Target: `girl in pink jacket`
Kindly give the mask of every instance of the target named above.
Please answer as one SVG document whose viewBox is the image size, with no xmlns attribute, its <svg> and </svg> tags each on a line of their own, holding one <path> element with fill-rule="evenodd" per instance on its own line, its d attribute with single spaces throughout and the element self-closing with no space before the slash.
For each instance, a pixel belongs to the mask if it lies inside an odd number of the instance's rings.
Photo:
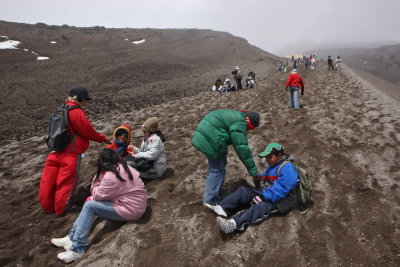
<svg viewBox="0 0 400 267">
<path fill-rule="evenodd" d="M 66 237 L 62 238 L 54 238 L 50 241 L 58 247 L 62 247 L 67 251 L 57 254 L 58 258 L 68 263 L 82 257 L 88 245 L 87 241 L 92 225 L 96 216 L 111 220 L 122 221 L 137 220 L 142 217 L 146 209 L 147 201 L 147 193 L 137 171 L 133 168 L 129 167 L 123 159 L 112 149 L 106 148 L 101 153 L 98 159 L 97 166 L 97 173 L 92 182 L 91 191 L 92 195 L 84 205 L 80 214 Z"/>
</svg>

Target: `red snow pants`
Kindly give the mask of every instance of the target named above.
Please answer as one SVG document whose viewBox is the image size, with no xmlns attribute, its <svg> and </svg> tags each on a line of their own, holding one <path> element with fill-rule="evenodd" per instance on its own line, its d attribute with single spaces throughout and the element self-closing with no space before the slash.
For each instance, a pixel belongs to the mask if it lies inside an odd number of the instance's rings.
<svg viewBox="0 0 400 267">
<path fill-rule="evenodd" d="M 53 213 L 60 215 L 66 213 L 66 208 L 76 188 L 81 158 L 80 154 L 67 153 L 61 152 L 52 152 L 47 157 L 41 179 L 39 191 L 39 201 L 44 212 L 49 213 Z"/>
</svg>

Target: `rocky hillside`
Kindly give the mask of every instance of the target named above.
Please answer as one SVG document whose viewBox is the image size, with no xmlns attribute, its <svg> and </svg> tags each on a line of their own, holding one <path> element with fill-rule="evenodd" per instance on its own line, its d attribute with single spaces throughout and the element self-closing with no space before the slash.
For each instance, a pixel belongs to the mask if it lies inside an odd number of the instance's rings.
<svg viewBox="0 0 400 267">
<path fill-rule="evenodd" d="M 328 72 L 325 63 L 320 63 L 315 71 L 298 70 L 305 80 L 305 95 L 300 98 L 301 110 L 287 109 L 288 94 L 283 88 L 288 73 L 276 72 L 274 57 L 228 34 L 193 30 L 166 30 L 186 37 L 178 42 L 181 48 L 172 43 L 164 49 L 153 47 L 148 54 L 171 51 L 170 60 L 163 59 L 159 65 L 152 65 L 151 74 L 164 73 L 158 80 L 142 87 L 119 87 L 120 83 L 129 84 L 119 72 L 109 68 L 112 53 L 122 54 L 146 48 L 127 43 L 106 55 L 97 52 L 96 60 L 104 59 L 103 64 L 88 70 L 96 79 L 76 71 L 77 77 L 86 77 L 96 97 L 89 107 L 89 116 L 97 130 L 110 136 L 115 126 L 123 122 L 129 122 L 134 128 L 132 143 L 138 145 L 142 139 L 141 124 L 150 116 L 160 117 L 160 127 L 167 137 L 165 144 L 168 168 L 164 178 L 144 183 L 150 196 L 146 213 L 140 220 L 126 223 L 96 220 L 89 239 L 90 245 L 86 254 L 72 266 L 400 266 L 400 214 L 400 103 L 380 93 L 381 84 L 370 84 L 360 81 L 358 76 L 345 67 L 343 71 Z M 249 143 L 259 172 L 265 168 L 266 162 L 258 160 L 257 155 L 270 141 L 283 144 L 286 153 L 296 155 L 299 165 L 306 167 L 312 177 L 314 205 L 306 212 L 297 209 L 286 215 L 276 215 L 239 233 L 223 234 L 216 225 L 216 215 L 203 207 L 202 199 L 208 160 L 189 143 L 200 118 L 214 109 L 244 109 L 260 112 L 261 125 L 249 133 Z M 29 137 L 0 145 L 0 265 L 5 266 L 66 266 L 55 257 L 62 250 L 51 245 L 50 238 L 65 236 L 77 217 L 83 202 L 88 193 L 87 187 L 96 172 L 93 165 L 103 145 L 92 143 L 82 162 L 77 193 L 73 199 L 74 209 L 63 217 L 43 214 L 37 200 L 37 192 L 44 161 L 48 151 L 43 142 L 45 132 L 31 130 Z M 45 82 L 50 82 L 52 76 L 40 75 L 45 80 L 33 93 L 29 87 L 18 87 L 8 107 L 18 114 L 34 114 L 36 108 L 55 105 L 64 98 L 65 89 L 54 92 L 52 103 L 46 101 L 25 106 L 25 102 L 36 100 L 35 96 L 53 93 Z M 205 89 L 217 78 L 229 76 L 232 66 L 240 65 L 244 72 L 253 70 L 257 73 L 255 89 L 220 94 Z M 226 180 L 221 193 L 224 197 L 242 185 L 251 185 L 251 179 L 233 149 L 229 149 Z M 30 63 L 15 63 L 15 71 L 26 68 L 34 72 L 24 71 L 25 76 L 17 76 L 6 73 L 10 85 L 29 80 L 36 80 L 39 73 L 34 64 L 44 64 L 40 69 L 50 75 L 54 70 L 46 65 L 53 61 L 36 62 L 33 57 Z M 214 40 L 219 40 L 219 36 L 226 36 L 220 42 L 222 55 L 235 55 L 243 62 L 237 65 L 231 57 L 222 58 L 212 49 L 202 52 L 203 46 Z M 142 30 L 147 34 L 167 40 L 172 37 L 162 31 Z M 67 32 L 104 31 L 103 37 L 109 35 L 106 29 L 78 29 L 67 27 Z M 16 122 L 6 118 L 1 126 L 17 132 Z M 145 40 L 144 45 L 152 40 L 147 36 L 134 36 L 132 31 L 131 40 Z M 140 104 L 120 104 L 127 95 Z M 132 77 L 149 78 L 139 70 L 135 70 Z M 63 68 L 74 70 L 76 65 L 68 61 Z M 193 68 L 189 71 L 177 63 L 192 64 Z M 27 26 L 29 30 L 49 27 L 43 25 Z M 196 41 L 184 46 L 188 34 Z M 123 65 L 124 55 L 112 64 Z M 91 39 L 85 34 L 77 34 L 83 41 Z M 100 79 L 111 87 L 95 84 Z M 196 34 L 212 37 L 199 40 Z M 141 57 L 141 53 L 136 53 L 132 60 Z M 163 68 L 169 64 L 176 69 Z M 9 102 L 2 99 L 2 107 Z M 8 51 L 16 55 L 21 51 Z M 133 69 L 134 64 L 125 63 Z M 141 101 L 149 105 L 140 106 Z"/>
<path fill-rule="evenodd" d="M 228 74 L 237 65 L 241 66 L 264 60 L 270 63 L 276 57 L 251 45 L 245 40 L 224 32 L 190 29 L 183 30 L 173 29 L 168 30 L 146 29 L 107 29 L 102 27 L 82 28 L 63 26 L 50 26 L 40 23 L 35 25 L 12 23 L 0 21 L 0 41 L 14 40 L 20 42 L 16 49 L 0 50 L 0 73 L 2 96 L 0 103 L 1 114 L 8 119 L 0 121 L 0 143 L 6 139 L 26 137 L 38 132 L 46 132 L 48 116 L 65 97 L 70 87 L 78 84 L 88 87 L 97 105 L 92 105 L 88 111 L 93 119 L 103 118 L 111 110 L 125 111 L 191 95 L 207 90 L 217 77 Z M 47 60 L 37 60 L 38 56 L 50 58 Z"/>
</svg>

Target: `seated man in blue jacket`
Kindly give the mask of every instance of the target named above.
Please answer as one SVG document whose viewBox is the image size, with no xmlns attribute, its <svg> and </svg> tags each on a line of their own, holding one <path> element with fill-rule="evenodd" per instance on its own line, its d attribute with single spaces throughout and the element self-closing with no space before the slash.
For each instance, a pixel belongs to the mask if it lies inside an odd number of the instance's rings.
<svg viewBox="0 0 400 267">
<path fill-rule="evenodd" d="M 259 174 L 261 181 L 265 184 L 271 185 L 260 191 L 254 187 L 243 186 L 219 202 L 214 209 L 214 212 L 223 217 L 217 217 L 217 222 L 221 230 L 226 233 L 230 233 L 239 230 L 243 231 L 246 225 L 257 223 L 265 219 L 274 213 L 278 213 L 284 214 L 298 205 L 296 190 L 295 189 L 299 182 L 299 176 L 293 164 L 289 162 L 283 165 L 278 174 L 278 170 L 280 166 L 289 157 L 284 153 L 284 149 L 280 144 L 274 143 L 270 143 L 263 152 L 258 157 L 265 158 L 268 165 L 263 174 Z M 253 203 L 250 208 L 243 212 L 236 215 L 231 219 L 227 219 L 221 218 L 235 214 L 239 208 L 248 206 L 251 203 Z"/>
</svg>

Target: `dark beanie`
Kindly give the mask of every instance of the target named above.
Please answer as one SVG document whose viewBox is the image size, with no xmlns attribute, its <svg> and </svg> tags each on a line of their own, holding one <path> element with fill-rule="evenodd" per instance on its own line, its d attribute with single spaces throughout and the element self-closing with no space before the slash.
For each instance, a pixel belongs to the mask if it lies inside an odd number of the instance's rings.
<svg viewBox="0 0 400 267">
<path fill-rule="evenodd" d="M 259 114 L 257 112 L 251 111 L 248 111 L 244 112 L 247 118 L 248 117 L 249 119 L 251 124 L 255 127 L 259 126 L 260 118 Z"/>
</svg>

